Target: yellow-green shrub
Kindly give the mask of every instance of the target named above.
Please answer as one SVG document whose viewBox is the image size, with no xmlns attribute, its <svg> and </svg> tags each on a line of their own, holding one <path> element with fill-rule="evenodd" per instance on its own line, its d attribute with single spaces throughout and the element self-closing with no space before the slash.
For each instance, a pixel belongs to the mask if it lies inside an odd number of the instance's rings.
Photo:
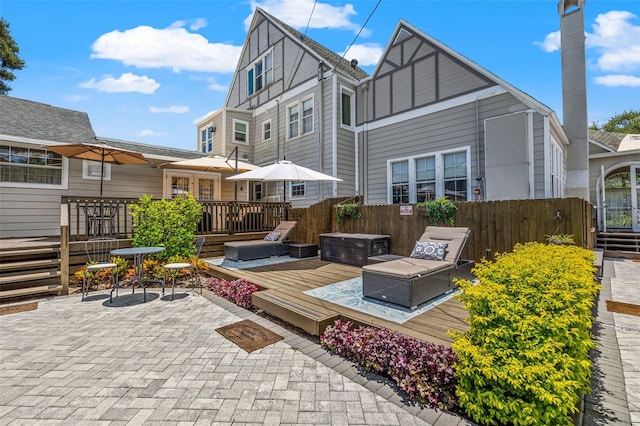
<svg viewBox="0 0 640 426">
<path fill-rule="evenodd" d="M 460 297 L 470 314 L 468 321 L 471 328 L 465 333 L 453 333 L 454 340 L 453 347 L 459 359 L 456 371 L 460 383 L 456 391 L 460 406 L 472 419 L 481 424 L 548 425 L 570 424 L 581 394 L 589 392 L 591 368 L 589 352 L 595 345 L 590 332 L 592 325 L 592 308 L 599 286 L 595 280 L 594 256 L 592 251 L 578 247 L 529 243 L 515 247 L 513 252 L 497 256 L 495 262 L 483 261 L 473 270 L 479 281 L 476 285 L 469 281 L 460 281 L 463 291 Z"/>
</svg>

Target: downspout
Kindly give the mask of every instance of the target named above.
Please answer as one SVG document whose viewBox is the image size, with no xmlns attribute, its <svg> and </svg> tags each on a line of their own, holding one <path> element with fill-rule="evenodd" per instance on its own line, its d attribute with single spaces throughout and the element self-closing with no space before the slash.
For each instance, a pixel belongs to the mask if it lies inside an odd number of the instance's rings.
<svg viewBox="0 0 640 426">
<path fill-rule="evenodd" d="M 528 111 L 527 116 L 527 143 L 529 162 L 528 168 L 529 180 L 529 199 L 535 199 L 535 170 L 534 145 L 533 122 L 533 113 Z"/>
<path fill-rule="evenodd" d="M 332 78 L 332 146 L 332 175 L 337 177 L 337 75 L 334 70 Z M 332 197 L 337 197 L 337 182 L 334 181 L 332 184 Z"/>
<path fill-rule="evenodd" d="M 478 188 L 480 191 L 480 197 L 478 197 L 478 201 L 485 197 L 485 193 L 480 166 L 480 133 L 479 128 L 480 124 L 479 119 L 479 100 L 476 96 L 475 103 L 475 117 L 476 139 L 476 181 Z"/>
<path fill-rule="evenodd" d="M 324 96 L 322 72 L 323 62 L 319 60 L 318 66 L 317 77 L 319 84 L 318 121 L 318 140 L 317 144 L 318 160 L 318 170 L 324 173 L 323 162 L 324 164 L 323 157 L 324 154 L 323 149 L 323 134 L 324 120 L 323 122 L 324 110 L 323 106 L 324 102 Z M 324 186 L 323 182 L 319 182 L 319 200 L 325 199 L 324 190 Z"/>
<path fill-rule="evenodd" d="M 368 181 L 367 177 L 368 173 L 368 106 L 369 98 L 368 94 L 369 88 L 369 82 L 365 82 L 363 89 L 364 93 L 363 130 L 363 151 L 362 155 L 363 159 L 362 163 L 363 173 L 362 172 L 363 180 L 363 192 L 362 190 L 363 198 L 363 203 L 366 204 L 368 197 Z M 358 179 L 360 178 L 358 175 Z"/>
<path fill-rule="evenodd" d="M 602 186 L 602 207 L 601 224 L 603 231 L 603 232 L 607 232 L 606 212 L 605 181 L 605 172 L 604 165 L 601 165 L 601 172 L 600 183 Z"/>
</svg>

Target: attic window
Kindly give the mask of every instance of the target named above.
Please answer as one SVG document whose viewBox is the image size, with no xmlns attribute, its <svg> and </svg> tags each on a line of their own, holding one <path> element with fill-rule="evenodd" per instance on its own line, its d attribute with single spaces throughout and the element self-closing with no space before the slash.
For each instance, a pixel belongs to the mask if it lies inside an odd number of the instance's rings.
<svg viewBox="0 0 640 426">
<path fill-rule="evenodd" d="M 412 33 L 403 28 L 401 28 L 393 43 L 394 45 L 397 44 L 401 43 L 407 39 L 413 36 Z"/>
</svg>

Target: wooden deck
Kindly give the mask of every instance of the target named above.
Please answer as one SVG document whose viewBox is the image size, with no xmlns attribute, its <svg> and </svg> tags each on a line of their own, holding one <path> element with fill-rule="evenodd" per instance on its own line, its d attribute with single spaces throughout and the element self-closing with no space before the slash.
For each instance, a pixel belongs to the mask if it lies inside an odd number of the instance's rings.
<svg viewBox="0 0 640 426">
<path fill-rule="evenodd" d="M 211 266 L 210 275 L 229 280 L 243 278 L 265 289 L 253 294 L 253 304 L 268 313 L 275 316 L 312 334 L 318 335 L 336 319 L 351 320 L 360 324 L 382 327 L 397 331 L 420 340 L 450 346 L 451 340 L 447 330 L 467 330 L 465 320 L 467 313 L 459 301 L 452 299 L 436 307 L 401 324 L 385 320 L 304 294 L 305 291 L 361 276 L 361 267 L 323 261 L 316 257 L 301 260 L 241 270 L 231 270 L 216 266 Z"/>
</svg>

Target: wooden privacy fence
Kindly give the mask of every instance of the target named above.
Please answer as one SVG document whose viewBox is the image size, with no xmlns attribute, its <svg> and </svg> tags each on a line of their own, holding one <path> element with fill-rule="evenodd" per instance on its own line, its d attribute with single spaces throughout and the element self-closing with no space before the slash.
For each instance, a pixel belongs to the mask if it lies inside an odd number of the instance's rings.
<svg viewBox="0 0 640 426">
<path fill-rule="evenodd" d="M 560 199 L 495 201 L 457 203 L 454 226 L 463 226 L 471 228 L 471 235 L 463 254 L 464 258 L 478 261 L 485 257 L 490 249 L 492 254 L 511 251 L 516 244 L 532 241 L 545 242 L 550 234 L 572 234 L 578 246 L 593 248 L 595 244 L 595 229 L 593 228 L 592 205 L 584 200 L 575 198 Z M 400 215 L 401 205 L 364 205 L 360 207 L 362 217 L 353 219 L 347 218 L 341 225 L 337 224 L 334 207 L 342 199 L 329 199 L 305 209 L 290 209 L 289 218 L 299 222 L 291 237 L 292 240 L 319 244 L 319 234 L 333 232 L 383 234 L 390 235 L 390 250 L 391 254 L 408 255 L 429 222 L 427 217 L 419 215 L 414 205 L 412 215 Z"/>
</svg>

